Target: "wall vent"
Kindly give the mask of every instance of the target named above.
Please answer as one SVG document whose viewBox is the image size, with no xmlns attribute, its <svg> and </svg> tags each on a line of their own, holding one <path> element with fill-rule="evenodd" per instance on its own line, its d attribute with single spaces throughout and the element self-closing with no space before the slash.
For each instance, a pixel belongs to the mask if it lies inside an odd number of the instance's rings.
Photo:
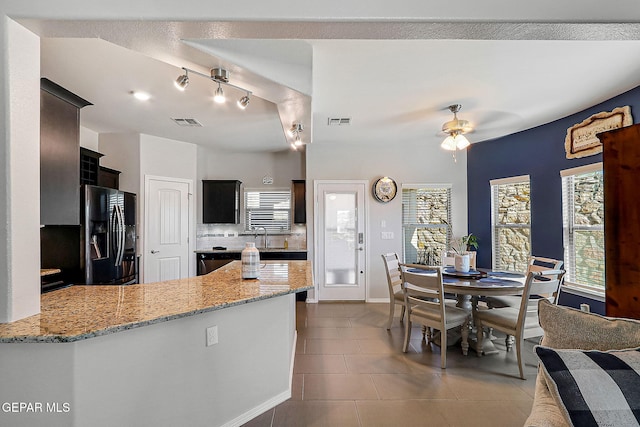
<svg viewBox="0 0 640 427">
<path fill-rule="evenodd" d="M 328 118 L 328 125 L 331 126 L 350 125 L 351 121 L 351 117 L 334 118 L 330 118 L 332 117 Z"/>
<path fill-rule="evenodd" d="M 197 120 L 193 118 L 171 118 L 174 122 L 180 126 L 187 127 L 203 127 L 203 125 Z"/>
</svg>

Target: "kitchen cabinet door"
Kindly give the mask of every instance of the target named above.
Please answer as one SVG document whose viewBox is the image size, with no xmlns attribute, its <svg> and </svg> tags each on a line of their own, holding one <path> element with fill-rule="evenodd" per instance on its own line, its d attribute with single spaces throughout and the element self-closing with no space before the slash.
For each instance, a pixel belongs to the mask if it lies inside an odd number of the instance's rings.
<svg viewBox="0 0 640 427">
<path fill-rule="evenodd" d="M 80 225 L 80 158 L 79 135 L 79 120 L 80 108 L 92 104 L 47 79 L 41 79 L 40 149 L 41 205 L 41 225 Z"/>
<path fill-rule="evenodd" d="M 294 224 L 302 224 L 306 223 L 306 200 L 305 193 L 306 189 L 305 180 L 293 180 L 293 187 L 294 209 Z"/>
<path fill-rule="evenodd" d="M 203 223 L 230 224 L 240 224 L 240 211 L 241 181 L 235 180 L 203 180 Z"/>
</svg>

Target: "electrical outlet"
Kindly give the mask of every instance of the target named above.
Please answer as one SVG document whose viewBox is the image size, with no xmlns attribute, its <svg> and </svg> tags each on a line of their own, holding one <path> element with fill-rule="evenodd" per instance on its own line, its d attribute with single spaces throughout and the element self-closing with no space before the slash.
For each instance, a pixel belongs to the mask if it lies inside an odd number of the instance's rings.
<svg viewBox="0 0 640 427">
<path fill-rule="evenodd" d="M 589 313 L 590 312 L 590 308 L 589 304 L 580 304 L 580 309 L 581 311 Z"/>
<path fill-rule="evenodd" d="M 214 345 L 218 343 L 218 329 L 217 325 L 206 328 L 206 346 L 209 346 Z"/>
</svg>

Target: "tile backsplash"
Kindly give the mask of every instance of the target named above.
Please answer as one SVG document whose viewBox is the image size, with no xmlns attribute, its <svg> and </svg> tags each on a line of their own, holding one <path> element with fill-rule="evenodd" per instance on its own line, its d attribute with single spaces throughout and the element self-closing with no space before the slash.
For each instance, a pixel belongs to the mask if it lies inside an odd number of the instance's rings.
<svg viewBox="0 0 640 427">
<path fill-rule="evenodd" d="M 198 224 L 196 231 L 196 246 L 197 250 L 209 250 L 215 246 L 220 246 L 225 247 L 230 250 L 240 250 L 244 248 L 246 242 L 255 242 L 258 248 L 264 247 L 264 233 L 261 229 L 256 237 L 254 233 L 246 232 L 242 224 L 237 225 L 215 224 Z M 285 237 L 288 241 L 288 248 L 306 250 L 306 225 L 294 225 L 289 234 L 269 234 L 269 248 L 283 248 Z"/>
</svg>

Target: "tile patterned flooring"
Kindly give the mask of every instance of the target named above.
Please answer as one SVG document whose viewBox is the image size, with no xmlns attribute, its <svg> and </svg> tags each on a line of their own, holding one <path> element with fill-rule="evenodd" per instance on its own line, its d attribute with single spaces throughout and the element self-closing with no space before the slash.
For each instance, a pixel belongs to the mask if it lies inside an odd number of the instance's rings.
<svg viewBox="0 0 640 427">
<path fill-rule="evenodd" d="M 409 352 L 402 353 L 404 330 L 396 316 L 389 332 L 385 328 L 388 311 L 388 304 L 350 303 L 332 303 L 310 304 L 297 301 L 297 324 L 298 336 L 292 388 L 292 398 L 247 423 L 245 427 L 282 426 L 399 426 L 522 426 L 530 411 L 533 398 L 537 362 L 532 350 L 536 340 L 526 341 L 524 350 L 526 382 L 519 378 L 515 351 L 505 352 L 504 335 L 496 334 L 499 353 L 478 358 L 472 349 L 465 357 L 458 346 L 449 347 L 447 354 L 447 370 L 440 370 L 440 347 L 423 342 L 419 326 L 413 329 Z"/>
</svg>

